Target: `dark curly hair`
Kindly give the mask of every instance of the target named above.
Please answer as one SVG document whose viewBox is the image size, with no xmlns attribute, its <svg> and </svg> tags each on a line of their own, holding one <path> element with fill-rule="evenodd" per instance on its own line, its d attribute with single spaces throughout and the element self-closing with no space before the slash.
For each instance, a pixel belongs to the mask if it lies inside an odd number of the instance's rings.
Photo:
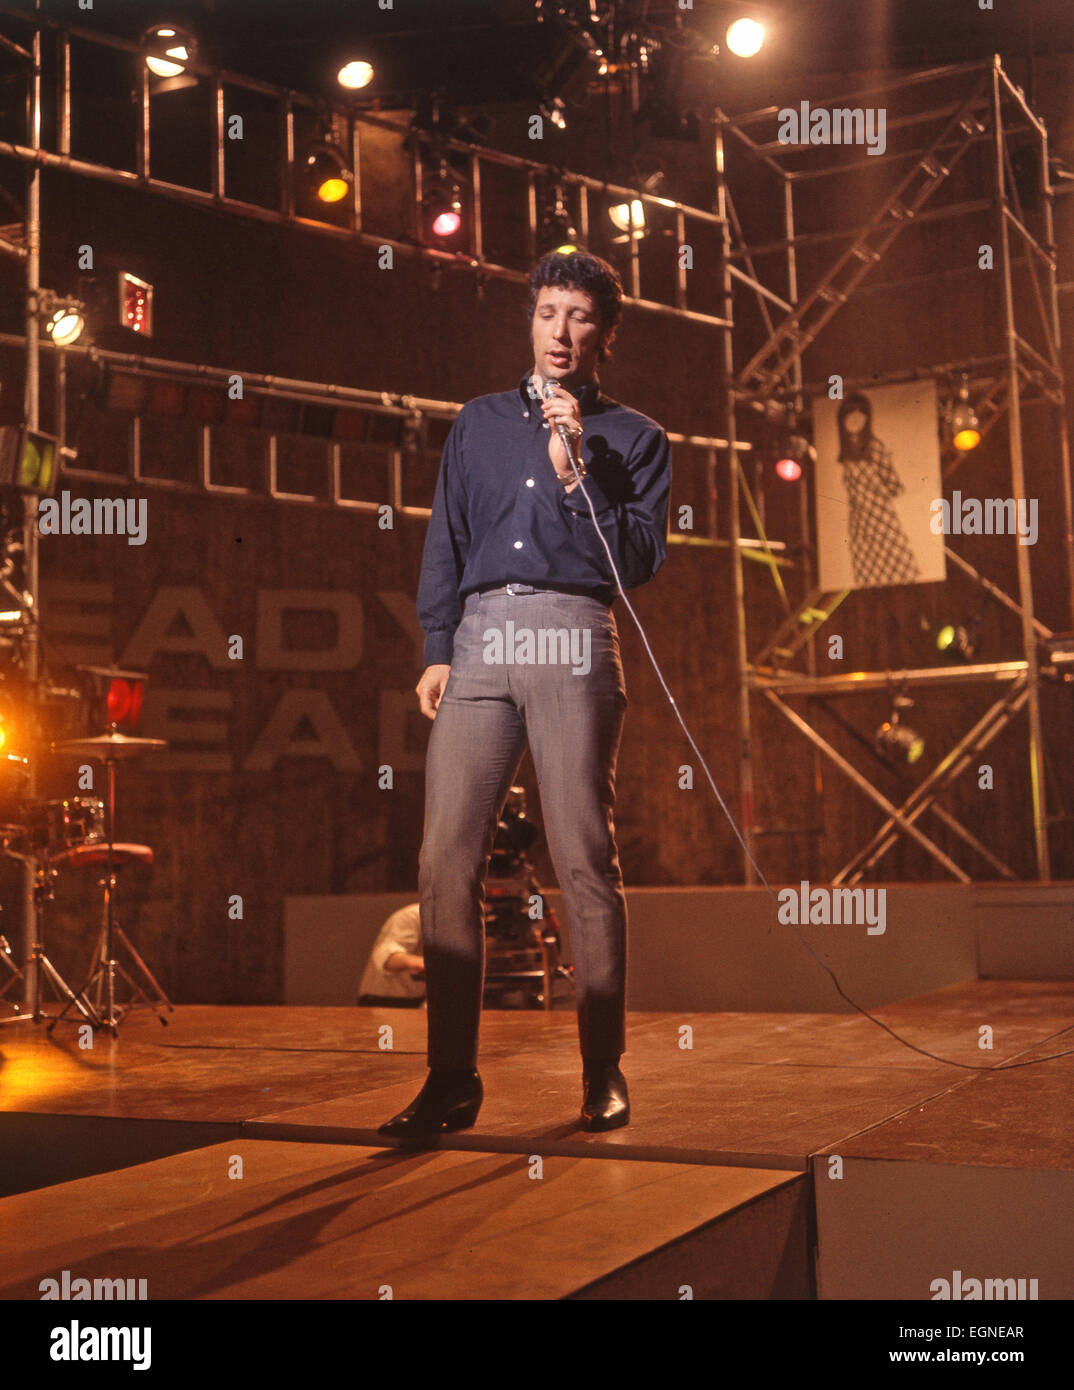
<svg viewBox="0 0 1074 1390">
<path fill-rule="evenodd" d="M 603 340 L 597 359 L 603 361 L 611 356 L 610 345 L 621 317 L 622 282 L 618 273 L 608 262 L 592 254 L 582 251 L 562 253 L 553 250 L 539 260 L 530 274 L 527 321 L 531 326 L 541 288 L 552 287 L 580 290 L 592 296 L 599 315 Z"/>
</svg>

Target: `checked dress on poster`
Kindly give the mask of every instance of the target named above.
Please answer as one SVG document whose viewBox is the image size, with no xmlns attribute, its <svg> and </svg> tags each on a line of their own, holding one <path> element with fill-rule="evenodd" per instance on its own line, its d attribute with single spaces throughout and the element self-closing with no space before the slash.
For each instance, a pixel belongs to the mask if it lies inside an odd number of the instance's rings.
<svg viewBox="0 0 1074 1390">
<path fill-rule="evenodd" d="M 815 490 L 820 586 L 827 591 L 943 581 L 946 576 L 943 536 L 932 534 L 930 503 L 942 494 L 935 382 L 929 380 L 848 392 L 844 400 L 814 399 L 813 410 L 817 456 Z"/>
</svg>

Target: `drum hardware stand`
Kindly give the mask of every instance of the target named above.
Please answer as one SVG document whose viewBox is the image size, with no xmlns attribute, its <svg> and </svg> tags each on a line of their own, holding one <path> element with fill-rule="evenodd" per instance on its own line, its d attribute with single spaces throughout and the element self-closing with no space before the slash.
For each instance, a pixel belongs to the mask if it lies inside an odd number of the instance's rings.
<svg viewBox="0 0 1074 1390">
<path fill-rule="evenodd" d="M 41 924 L 42 919 L 41 904 L 52 895 L 52 881 L 57 873 L 54 869 L 26 856 L 11 854 L 35 866 L 34 900 L 35 904 L 34 922 L 35 928 L 30 955 L 22 969 L 14 965 L 6 938 L 0 937 L 0 952 L 5 963 L 13 974 L 0 989 L 0 1000 L 16 982 L 26 979 L 30 985 L 30 1011 L 23 1013 L 19 1004 L 11 1003 L 14 1013 L 11 1017 L 1 1019 L 0 1023 L 39 1022 L 47 1016 L 51 1018 L 48 1031 L 73 1007 L 94 1027 L 100 1026 L 102 1021 L 97 1010 L 80 994 L 73 992 L 44 952 Z M 52 987 L 57 996 L 66 998 L 67 1002 L 59 1015 L 45 1015 L 42 1006 L 42 975 Z"/>
<path fill-rule="evenodd" d="M 164 1027 L 168 1021 L 161 1010 L 174 1008 L 152 974 L 114 918 L 114 896 L 116 879 L 114 830 L 115 812 L 116 764 L 120 759 L 168 746 L 165 740 L 125 736 L 113 730 L 106 735 L 52 745 L 52 752 L 94 757 L 104 762 L 107 770 L 106 827 L 107 857 L 104 880 L 104 909 L 94 965 L 83 987 L 49 1026 L 49 1032 L 72 1006 L 89 1008 L 96 1016 L 97 1026 L 107 1028 L 117 1038 L 119 1024 L 128 1011 L 140 1003 L 153 1008 Z M 156 1001 L 150 999 L 116 956 L 116 938 L 133 958 L 135 965 L 157 996 Z M 135 995 L 129 1003 L 118 1007 L 115 996 L 115 985 L 117 972 Z M 89 1005 L 89 991 L 96 988 L 96 1007 Z"/>
<path fill-rule="evenodd" d="M 174 1011 L 174 1007 L 147 965 L 122 929 L 112 918 L 112 903 L 116 879 L 114 868 L 109 868 L 101 881 L 105 897 L 102 921 L 95 948 L 95 964 L 90 975 L 77 996 L 72 998 L 67 1007 L 80 999 L 95 1010 L 98 1026 L 108 1027 L 114 1037 L 118 1035 L 118 1026 L 126 1012 L 140 1004 L 154 1009 L 164 1027 L 169 1023 L 162 1010 Z M 157 997 L 152 1000 L 139 983 L 116 957 L 116 943 L 126 951 L 133 960 L 134 967 Z M 118 973 L 132 991 L 132 1000 L 121 1008 L 116 1005 L 114 982 Z M 107 1012 L 102 1013 L 102 990 L 107 986 Z M 96 999 L 89 1005 L 89 990 L 96 986 Z M 62 1017 L 62 1013 L 47 1026 L 49 1032 Z"/>
</svg>

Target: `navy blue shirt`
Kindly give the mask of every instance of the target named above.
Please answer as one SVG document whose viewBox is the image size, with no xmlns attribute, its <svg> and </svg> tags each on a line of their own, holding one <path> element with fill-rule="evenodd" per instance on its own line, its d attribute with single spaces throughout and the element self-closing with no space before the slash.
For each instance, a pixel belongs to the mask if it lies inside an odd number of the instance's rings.
<svg viewBox="0 0 1074 1390">
<path fill-rule="evenodd" d="M 445 443 L 425 545 L 417 599 L 418 618 L 425 634 L 424 665 L 451 664 L 454 637 L 468 593 L 513 582 L 583 591 L 611 603 L 619 591 L 581 488 L 566 495 L 548 456 L 549 430 L 526 375 L 515 389 L 477 397 L 460 409 Z M 654 420 L 603 395 L 595 379 L 575 391 L 584 425 L 580 452 L 588 470 L 583 479 L 625 591 L 651 580 L 666 558 L 671 449 L 665 432 Z"/>
</svg>

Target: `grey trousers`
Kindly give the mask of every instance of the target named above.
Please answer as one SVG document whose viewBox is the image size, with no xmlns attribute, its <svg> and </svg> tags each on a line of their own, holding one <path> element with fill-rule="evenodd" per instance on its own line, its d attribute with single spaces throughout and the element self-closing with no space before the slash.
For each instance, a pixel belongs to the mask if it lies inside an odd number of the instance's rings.
<svg viewBox="0 0 1074 1390">
<path fill-rule="evenodd" d="M 455 638 L 451 671 L 434 720 L 427 749 L 425 820 L 419 867 L 421 927 L 427 994 L 429 1067 L 476 1068 L 485 965 L 485 881 L 498 819 L 528 742 L 537 775 L 546 840 L 565 903 L 573 951 L 580 1047 L 583 1058 L 618 1057 L 625 1049 L 626 904 L 614 830 L 615 771 L 627 700 L 614 615 L 601 600 L 544 589 L 512 593 L 502 589 L 468 596 Z"/>
</svg>

